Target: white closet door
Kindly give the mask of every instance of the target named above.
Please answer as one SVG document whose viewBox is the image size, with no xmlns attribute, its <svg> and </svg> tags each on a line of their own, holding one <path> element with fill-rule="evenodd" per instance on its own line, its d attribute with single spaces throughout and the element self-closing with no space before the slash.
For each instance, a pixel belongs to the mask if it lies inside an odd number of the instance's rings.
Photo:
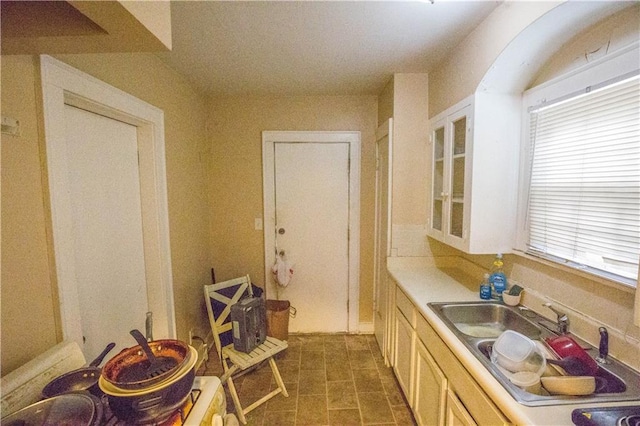
<svg viewBox="0 0 640 426">
<path fill-rule="evenodd" d="M 73 242 L 75 257 L 75 270 L 80 311 L 80 318 L 84 341 L 83 351 L 88 360 L 93 359 L 109 342 L 114 341 L 117 345 L 110 355 L 114 355 L 122 349 L 136 344 L 128 332 L 133 328 L 144 330 L 145 313 L 148 309 L 148 304 L 144 257 L 136 127 L 128 124 L 67 105 L 65 106 L 66 144 L 73 225 Z"/>
</svg>

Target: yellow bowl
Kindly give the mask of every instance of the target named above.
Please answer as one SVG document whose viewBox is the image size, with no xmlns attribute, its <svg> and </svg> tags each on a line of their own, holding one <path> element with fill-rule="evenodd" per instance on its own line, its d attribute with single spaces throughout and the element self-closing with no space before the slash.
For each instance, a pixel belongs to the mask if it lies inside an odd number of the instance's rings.
<svg viewBox="0 0 640 426">
<path fill-rule="evenodd" d="M 596 382 L 594 376 L 543 376 L 541 379 L 542 386 L 551 394 L 569 395 L 589 395 L 595 392 L 596 386 Z"/>
</svg>

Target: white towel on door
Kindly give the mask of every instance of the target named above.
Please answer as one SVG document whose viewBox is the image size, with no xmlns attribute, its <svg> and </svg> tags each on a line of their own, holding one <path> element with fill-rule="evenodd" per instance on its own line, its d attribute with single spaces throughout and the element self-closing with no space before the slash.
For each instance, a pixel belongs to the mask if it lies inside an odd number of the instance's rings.
<svg viewBox="0 0 640 426">
<path fill-rule="evenodd" d="M 288 261 L 285 256 L 277 255 L 275 263 L 272 268 L 272 272 L 275 280 L 280 286 L 285 287 L 289 284 L 294 272 L 293 268 L 293 264 Z"/>
</svg>

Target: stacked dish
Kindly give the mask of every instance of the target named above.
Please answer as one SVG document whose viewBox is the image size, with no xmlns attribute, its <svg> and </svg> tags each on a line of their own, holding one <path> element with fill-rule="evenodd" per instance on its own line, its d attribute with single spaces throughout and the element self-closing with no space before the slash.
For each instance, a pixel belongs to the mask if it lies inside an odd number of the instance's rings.
<svg viewBox="0 0 640 426">
<path fill-rule="evenodd" d="M 513 373 L 527 371 L 535 373 L 540 376 L 546 368 L 546 360 L 542 352 L 533 340 L 519 333 L 512 330 L 505 330 L 498 338 L 495 342 L 491 354 L 491 361 L 503 368 Z"/>
<path fill-rule="evenodd" d="M 161 423 L 169 417 L 180 407 L 184 404 L 191 392 L 195 376 L 195 367 L 198 357 L 197 351 L 187 344 L 188 350 L 187 355 L 182 363 L 171 375 L 156 383 L 141 389 L 128 389 L 117 386 L 106 379 L 103 373 L 98 381 L 99 388 L 107 395 L 110 410 L 120 419 L 132 424 L 156 424 Z"/>
</svg>

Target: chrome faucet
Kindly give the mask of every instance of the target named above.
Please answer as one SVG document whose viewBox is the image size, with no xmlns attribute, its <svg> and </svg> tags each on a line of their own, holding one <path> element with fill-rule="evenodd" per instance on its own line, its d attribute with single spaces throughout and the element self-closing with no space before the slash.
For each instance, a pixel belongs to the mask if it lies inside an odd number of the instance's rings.
<svg viewBox="0 0 640 426">
<path fill-rule="evenodd" d="M 556 324 L 557 332 L 561 334 L 567 334 L 569 330 L 569 326 L 570 322 L 568 317 L 567 317 L 566 313 L 560 311 L 554 307 L 553 307 L 551 303 L 547 302 L 542 305 L 546 307 L 553 311 L 557 315 Z"/>
</svg>

